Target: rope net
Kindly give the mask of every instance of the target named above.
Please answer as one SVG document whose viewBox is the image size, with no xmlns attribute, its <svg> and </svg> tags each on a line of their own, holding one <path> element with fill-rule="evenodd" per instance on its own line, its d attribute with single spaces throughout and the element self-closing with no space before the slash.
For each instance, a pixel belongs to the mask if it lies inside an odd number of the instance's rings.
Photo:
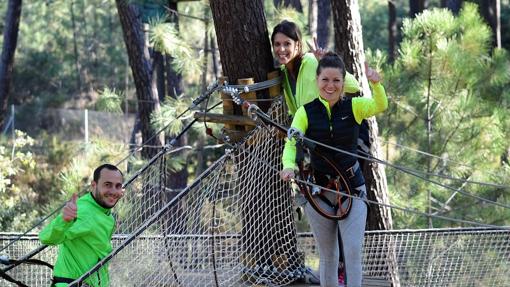
<svg viewBox="0 0 510 287">
<path fill-rule="evenodd" d="M 292 194 L 288 185 L 278 178 L 283 141 L 274 127 L 259 125 L 250 134 L 247 140 L 229 150 L 184 190 L 178 193 L 170 189 L 169 164 L 172 154 L 163 154 L 128 184 L 125 195 L 115 208 L 118 226 L 113 241 L 115 251 L 77 281 L 87 283 L 86 277 L 94 275 L 98 268 L 110 268 L 111 286 L 284 286 L 301 279 L 310 267 L 317 269 L 319 257 L 311 234 L 298 234 L 295 225 Z M 496 230 L 476 229 L 366 232 L 364 252 L 364 285 L 388 286 L 393 282 L 400 282 L 400 286 L 510 286 L 510 229 Z M 8 274 L 30 286 L 48 286 L 51 279 L 51 271 L 48 267 L 23 265 L 9 270 Z M 38 245 L 37 237 L 25 240 L 20 240 L 3 251 L 11 258 L 20 258 Z M 270 117 L 283 124 L 286 118 L 283 105 L 277 101 L 270 110 Z M 51 246 L 34 257 L 53 263 L 57 248 Z M 0 280 L 0 286 L 10 286 L 8 282 Z M 7 245 L 9 241 L 1 241 L 0 247 Z"/>
<path fill-rule="evenodd" d="M 273 167 L 279 167 L 283 141 L 277 137 L 276 130 L 272 128 L 259 127 L 252 132 L 249 140 L 230 150 L 185 190 L 176 195 L 165 188 L 168 184 L 166 164 L 169 159 L 162 157 L 156 162 L 130 186 L 120 205 L 118 234 L 130 234 L 142 226 L 141 234 L 111 260 L 110 271 L 113 286 L 234 286 L 260 284 L 283 285 L 288 284 L 300 277 L 304 268 L 303 255 L 298 249 L 296 230 L 294 222 L 291 196 L 285 183 L 280 180 Z M 273 118 L 283 119 L 285 114 L 281 105 L 277 105 L 271 112 Z M 141 225 L 152 221 L 150 225 Z"/>
</svg>

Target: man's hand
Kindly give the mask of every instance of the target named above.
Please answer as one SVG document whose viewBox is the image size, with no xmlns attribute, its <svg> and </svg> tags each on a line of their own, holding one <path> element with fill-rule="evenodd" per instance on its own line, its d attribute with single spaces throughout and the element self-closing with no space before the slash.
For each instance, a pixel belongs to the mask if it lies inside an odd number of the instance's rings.
<svg viewBox="0 0 510 287">
<path fill-rule="evenodd" d="M 77 195 L 78 194 L 74 193 L 71 198 L 65 205 L 63 208 L 62 215 L 64 221 L 68 222 L 74 220 L 77 216 L 77 205 L 76 203 L 77 199 Z"/>
<path fill-rule="evenodd" d="M 375 84 L 381 81 L 381 77 L 378 72 L 368 66 L 368 63 L 365 62 L 365 66 L 366 76 L 369 81 Z"/>
<path fill-rule="evenodd" d="M 289 180 L 294 178 L 294 170 L 289 168 L 287 168 L 280 171 L 280 175 L 281 179 L 285 181 L 289 181 Z"/>
</svg>

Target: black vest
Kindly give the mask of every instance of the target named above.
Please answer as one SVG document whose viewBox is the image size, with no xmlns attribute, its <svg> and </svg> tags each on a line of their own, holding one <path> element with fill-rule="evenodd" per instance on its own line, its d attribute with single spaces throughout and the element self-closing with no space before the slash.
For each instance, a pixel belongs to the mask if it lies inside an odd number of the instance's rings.
<svg viewBox="0 0 510 287">
<path fill-rule="evenodd" d="M 304 106 L 308 119 L 308 128 L 306 132 L 306 137 L 325 144 L 352 153 L 357 154 L 357 141 L 359 134 L 359 125 L 355 120 L 352 110 L 352 102 L 351 98 L 343 98 L 334 105 L 331 109 L 331 121 L 328 117 L 327 110 L 323 103 L 318 98 Z M 357 159 L 356 157 L 335 151 L 322 146 L 317 145 L 316 149 L 318 153 L 330 160 L 339 170 L 344 170 L 355 164 Z M 330 166 L 323 158 L 312 152 L 311 155 L 311 164 L 314 170 L 328 174 L 334 174 Z"/>
</svg>

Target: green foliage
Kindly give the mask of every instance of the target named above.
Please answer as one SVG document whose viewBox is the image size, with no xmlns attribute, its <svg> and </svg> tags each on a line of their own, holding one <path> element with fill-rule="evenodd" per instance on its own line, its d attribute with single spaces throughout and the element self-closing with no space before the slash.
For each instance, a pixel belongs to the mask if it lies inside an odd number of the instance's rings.
<svg viewBox="0 0 510 287">
<path fill-rule="evenodd" d="M 387 147 L 387 156 L 402 165 L 425 171 L 471 180 L 508 184 L 508 173 L 502 175 L 500 171 L 508 171 L 508 163 L 500 160 L 508 148 L 509 131 L 503 115 L 508 109 L 508 96 L 510 64 L 507 52 L 499 49 L 490 54 L 490 31 L 483 22 L 474 5 L 466 4 L 457 18 L 448 11 L 440 9 L 427 10 L 412 20 L 406 19 L 403 26 L 403 40 L 401 44 L 400 55 L 394 65 L 385 68 L 385 83 L 390 99 L 390 111 L 383 116 L 379 122 L 387 139 L 440 156 L 442 158 L 431 158 L 406 150 Z M 432 208 L 438 214 L 464 219 L 477 218 L 479 222 L 499 221 L 492 212 L 497 209 L 499 218 L 508 224 L 510 211 L 492 207 L 485 210 L 480 208 L 486 205 L 464 195 L 456 194 L 450 199 L 452 191 L 403 175 L 392 169 L 387 169 L 393 202 L 405 206 L 412 206 L 426 212 L 427 201 L 426 197 L 427 191 L 432 191 Z M 444 180 L 432 176 L 432 179 L 494 201 L 508 202 L 507 196 L 491 187 Z M 397 227 L 425 227 L 423 218 L 396 213 Z M 454 223 L 436 221 L 436 226 L 450 226 Z M 383 58 L 380 54 L 375 59 Z"/>
<path fill-rule="evenodd" d="M 188 75 L 200 73 L 203 63 L 202 65 L 203 60 L 200 55 L 197 56 L 189 45 L 180 37 L 178 32 L 173 23 L 164 22 L 164 19 L 155 18 L 149 21 L 150 28 L 149 29 L 149 40 L 154 49 L 164 54 L 172 56 L 172 66 L 176 72 L 183 73 Z"/>
<path fill-rule="evenodd" d="M 105 112 L 116 113 L 122 113 L 122 107 L 121 109 L 122 99 L 122 94 L 117 93 L 114 88 L 113 90 L 106 88 L 100 93 L 95 105 L 96 106 L 96 110 Z"/>
<path fill-rule="evenodd" d="M 174 136 L 178 134 L 182 129 L 185 118 L 177 119 L 177 116 L 187 109 L 191 101 L 181 98 L 174 99 L 168 96 L 163 104 L 162 104 L 159 112 L 152 114 L 151 118 L 151 122 L 153 126 L 155 126 L 158 131 L 166 127 L 165 132 L 170 136 Z"/>
<path fill-rule="evenodd" d="M 364 47 L 371 49 L 378 49 L 386 52 L 388 48 L 388 31 L 387 27 L 388 23 L 388 1 L 382 0 L 360 0 L 359 3 L 363 37 Z M 397 12 L 403 12 L 402 10 Z M 401 6 L 397 4 L 400 8 Z"/>
<path fill-rule="evenodd" d="M 375 50 L 366 53 L 373 66 L 383 68 L 386 88 L 391 101 L 389 111 L 378 119 L 387 140 L 436 154 L 441 158 L 431 158 L 389 145 L 384 148 L 392 161 L 421 170 L 429 168 L 434 172 L 468 179 L 509 184 L 509 147 L 510 119 L 507 115 L 510 101 L 509 85 L 510 79 L 508 50 L 489 51 L 490 32 L 472 5 L 467 5 L 457 19 L 445 11 L 435 10 L 427 11 L 413 21 L 405 19 L 399 58 L 394 65 L 386 66 L 385 52 L 387 45 L 387 1 L 359 0 L 365 46 Z M 92 0 L 71 1 L 30 1 L 23 5 L 13 81 L 13 103 L 38 105 L 24 116 L 30 117 L 43 107 L 75 106 L 86 92 L 90 98 L 78 107 L 90 106 L 89 100 L 96 98 L 95 92 L 105 87 L 95 104 L 96 109 L 111 112 L 120 112 L 121 99 L 128 96 L 133 89 L 122 33 L 114 1 Z M 12 151 L 13 143 L 6 139 L 0 139 L 0 200 L 8 206 L 0 212 L 0 229 L 5 230 L 24 230 L 39 217 L 54 209 L 73 192 L 87 190 L 92 170 L 97 164 L 104 162 L 116 163 L 126 156 L 127 146 L 104 139 L 95 139 L 88 145 L 70 142 L 42 133 L 34 140 L 22 134 L 17 135 L 13 158 Z M 173 57 L 174 68 L 183 73 L 184 93 L 177 99 L 166 99 L 159 114 L 152 115 L 152 122 L 159 129 L 168 125 L 167 135 L 175 136 L 192 118 L 175 119 L 199 93 L 201 75 L 206 72 L 208 81 L 215 76 L 203 68 L 205 60 L 205 34 L 212 38 L 215 34 L 207 1 L 179 2 L 179 12 L 200 17 L 207 21 L 181 16 L 177 25 L 162 21 L 166 15 L 161 15 L 163 0 L 139 0 L 134 2 L 157 12 L 150 15 L 150 42 L 155 49 Z M 425 210 L 427 189 L 432 191 L 434 200 L 433 209 L 438 210 L 449 199 L 452 192 L 405 175 L 388 168 L 387 172 L 393 203 Z M 510 214 L 501 208 L 492 208 L 457 193 L 438 214 L 496 224 L 509 224 Z M 269 34 L 281 19 L 293 20 L 301 27 L 304 40 L 309 39 L 306 5 L 304 15 L 290 9 L 275 9 L 272 0 L 265 0 Z M 463 186 L 461 182 L 440 180 L 444 183 L 502 203 L 509 203 L 508 190 L 472 185 Z M 396 227 L 426 227 L 426 218 L 394 210 Z M 173 171 L 186 166 L 191 173 L 197 166 L 196 154 L 188 154 L 167 162 Z M 204 137 L 204 125 L 194 125 L 187 135 L 188 142 L 196 146 L 216 143 Z M 408 1 L 402 1 L 397 4 L 397 15 L 400 19 L 408 15 Z M 427 97 L 433 115 L 431 133 L 427 135 L 426 122 Z M 508 6 L 502 4 L 502 26 L 508 26 Z M 204 161 L 209 162 L 222 151 L 218 149 L 206 152 Z M 145 163 L 131 155 L 130 162 L 135 170 Z M 7 1 L 0 1 L 0 15 L 5 15 Z M 222 125 L 207 124 L 217 135 Z M 449 226 L 449 222 L 435 221 L 436 226 Z M 431 6 L 438 6 L 438 0 L 429 2 Z M 71 6 L 74 14 L 74 28 L 71 15 Z M 221 107 L 210 112 L 221 113 Z M 77 81 L 81 79 L 81 91 Z"/>
<path fill-rule="evenodd" d="M 22 231 L 28 229 L 40 218 L 57 208 L 63 201 L 68 199 L 72 193 L 81 193 L 87 190 L 91 181 L 91 175 L 94 168 L 101 163 L 107 162 L 116 163 L 120 158 L 125 156 L 126 146 L 117 144 L 104 140 L 95 140 L 87 146 L 82 146 L 69 142 L 65 142 L 58 138 L 40 134 L 36 140 L 17 130 L 15 139 L 0 138 L 0 200 L 3 204 L 0 213 L 0 231 Z M 124 171 L 125 167 L 120 166 Z"/>
<path fill-rule="evenodd" d="M 17 47 L 12 88 L 16 95 L 11 99 L 14 104 L 36 102 L 45 106 L 60 107 L 63 103 L 81 96 L 80 94 L 99 89 L 106 83 L 113 88 L 124 87 L 126 73 L 129 69 L 120 26 L 114 1 L 90 0 L 78 0 L 74 1 L 34 1 L 23 3 Z M 74 14 L 74 30 L 72 20 L 71 7 Z M 78 86 L 78 78 L 81 82 L 81 92 Z M 75 54 L 74 43 L 78 49 Z M 77 66 L 79 62 L 79 72 Z"/>
<path fill-rule="evenodd" d="M 272 33 L 272 28 L 282 21 L 287 20 L 291 21 L 297 24 L 300 29 L 302 33 L 306 33 L 308 31 L 306 17 L 301 13 L 300 13 L 294 9 L 290 8 L 279 8 L 277 9 L 272 6 L 274 10 L 269 14 L 267 26 L 270 34 Z"/>
<path fill-rule="evenodd" d="M 42 207 L 37 204 L 45 204 L 45 198 L 44 189 L 41 193 L 35 188 L 41 185 L 40 179 L 41 167 L 35 154 L 30 151 L 36 146 L 36 141 L 21 131 L 16 131 L 14 140 L 0 138 L 0 202 L 2 202 L 2 208 L 0 212 L 0 230 L 4 231 L 25 229 L 40 213 Z M 51 181 L 51 175 L 46 175 L 48 180 Z"/>
</svg>

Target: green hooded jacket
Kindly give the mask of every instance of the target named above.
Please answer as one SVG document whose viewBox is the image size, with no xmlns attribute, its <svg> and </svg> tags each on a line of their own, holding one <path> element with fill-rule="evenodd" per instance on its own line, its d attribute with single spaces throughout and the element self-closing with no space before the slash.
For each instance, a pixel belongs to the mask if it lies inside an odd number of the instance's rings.
<svg viewBox="0 0 510 287">
<path fill-rule="evenodd" d="M 77 217 L 74 221 L 65 222 L 60 214 L 40 232 L 39 238 L 42 243 L 49 245 L 59 245 L 59 250 L 57 259 L 54 268 L 54 276 L 59 277 L 74 279 L 78 278 L 90 269 L 99 261 L 112 251 L 111 239 L 115 226 L 115 222 L 110 209 L 102 207 L 96 202 L 91 193 L 88 193 L 77 200 Z M 97 272 L 88 277 L 84 282 L 90 286 L 97 287 L 104 287 L 109 286 L 109 282 L 108 265 L 105 265 Z M 67 286 L 67 283 L 57 283 L 57 287 Z"/>
<path fill-rule="evenodd" d="M 284 76 L 282 82 L 285 98 L 289 114 L 294 116 L 298 108 L 314 100 L 319 94 L 318 87 L 316 81 L 316 72 L 318 65 L 318 61 L 312 53 L 307 53 L 303 55 L 296 82 L 296 94 L 293 95 L 288 78 L 288 72 L 285 65 L 281 65 L 280 68 Z M 353 75 L 347 72 L 344 81 L 344 93 L 355 93 L 360 90 L 358 82 Z"/>
</svg>

